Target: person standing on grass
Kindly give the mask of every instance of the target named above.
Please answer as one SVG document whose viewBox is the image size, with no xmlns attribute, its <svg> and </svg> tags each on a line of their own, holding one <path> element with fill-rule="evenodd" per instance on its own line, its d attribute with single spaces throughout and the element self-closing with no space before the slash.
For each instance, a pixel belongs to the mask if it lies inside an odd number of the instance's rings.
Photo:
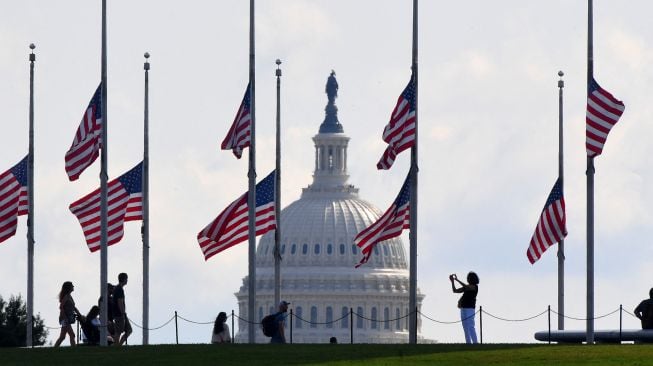
<svg viewBox="0 0 653 366">
<path fill-rule="evenodd" d="M 285 301 L 281 301 L 279 305 L 278 312 L 275 316 L 276 331 L 274 333 L 271 337 L 270 343 L 282 344 L 286 343 L 285 334 L 285 329 L 284 325 L 287 315 L 288 306 L 290 303 Z"/>
<path fill-rule="evenodd" d="M 119 284 L 115 286 L 113 294 L 113 300 L 114 304 L 113 311 L 115 332 L 113 336 L 114 341 L 114 345 L 119 346 L 125 343 L 132 332 L 132 330 L 126 311 L 124 287 L 127 285 L 128 279 L 128 275 L 125 273 L 120 273 L 118 277 Z"/>
<path fill-rule="evenodd" d="M 649 299 L 644 300 L 635 308 L 634 312 L 635 316 L 641 320 L 642 329 L 653 329 L 653 288 L 651 288 L 649 292 Z"/>
<path fill-rule="evenodd" d="M 72 326 L 75 322 L 76 315 L 81 316 L 80 311 L 76 308 L 75 303 L 71 295 L 74 290 L 74 285 L 69 280 L 63 283 L 59 296 L 58 294 L 59 304 L 59 322 L 61 326 L 61 330 L 59 338 L 55 341 L 54 347 L 59 347 L 62 342 L 65 339 L 66 333 L 69 337 L 71 346 L 75 346 L 75 335 Z"/>
<path fill-rule="evenodd" d="M 477 337 L 475 329 L 475 323 L 474 319 L 475 315 L 475 311 L 476 299 L 478 292 L 479 276 L 475 273 L 470 271 L 467 276 L 467 284 L 459 280 L 455 274 L 450 275 L 449 278 L 451 282 L 453 293 L 463 293 L 458 302 L 458 307 L 460 310 L 462 324 L 464 332 L 465 338 L 467 344 L 477 344 Z M 455 282 L 457 282 L 462 286 L 456 289 Z"/>
</svg>

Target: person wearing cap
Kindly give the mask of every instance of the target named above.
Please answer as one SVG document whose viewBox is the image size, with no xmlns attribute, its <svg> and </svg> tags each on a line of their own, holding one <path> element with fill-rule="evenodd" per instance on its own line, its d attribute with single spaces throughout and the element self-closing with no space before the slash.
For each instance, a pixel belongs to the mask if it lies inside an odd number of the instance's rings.
<svg viewBox="0 0 653 366">
<path fill-rule="evenodd" d="M 282 301 L 279 303 L 278 312 L 275 318 L 275 322 L 277 326 L 276 332 L 271 337 L 270 343 L 277 343 L 282 344 L 286 343 L 284 325 L 287 315 L 288 306 L 290 303 L 286 301 Z"/>
</svg>

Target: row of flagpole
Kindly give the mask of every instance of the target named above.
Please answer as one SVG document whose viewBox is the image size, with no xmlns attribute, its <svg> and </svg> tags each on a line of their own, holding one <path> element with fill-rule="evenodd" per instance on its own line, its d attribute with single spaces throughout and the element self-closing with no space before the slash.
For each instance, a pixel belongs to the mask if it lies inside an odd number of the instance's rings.
<svg viewBox="0 0 653 366">
<path fill-rule="evenodd" d="M 149 81 L 149 54 L 145 53 L 144 132 L 144 150 L 143 163 L 113 181 L 108 182 L 108 124 L 106 0 L 102 0 L 102 35 L 101 82 L 85 113 L 70 150 L 66 155 L 66 170 L 71 181 L 78 179 L 79 175 L 95 161 L 100 153 L 100 189 L 71 204 L 70 209 L 79 219 L 91 251 L 100 250 L 100 287 L 101 291 L 100 318 L 101 324 L 108 324 L 107 266 L 108 260 L 108 247 L 121 239 L 123 221 L 142 219 L 143 264 L 143 344 L 148 344 L 149 282 L 148 167 Z M 411 81 L 399 100 L 395 111 L 399 110 L 402 100 L 408 106 L 401 110 L 399 120 L 391 121 L 384 133 L 384 139 L 389 145 L 382 159 L 385 165 L 378 164 L 379 169 L 390 169 L 396 155 L 411 147 L 411 163 L 408 180 L 401 191 L 405 197 L 404 204 L 410 202 L 410 223 L 404 222 L 402 228 L 410 228 L 410 307 L 416 309 L 417 186 L 417 0 L 413 0 L 413 48 Z M 248 192 L 246 199 L 248 215 L 248 251 L 249 275 L 248 318 L 255 319 L 256 279 L 255 256 L 257 234 L 263 234 L 257 230 L 257 206 L 255 123 L 255 77 L 254 0 L 250 0 L 250 32 L 249 83 L 245 98 L 233 126 L 235 146 L 228 146 L 239 159 L 244 147 L 249 147 Z M 33 270 L 33 141 L 33 69 L 35 57 L 33 52 L 30 56 L 31 67 L 30 80 L 30 144 L 28 174 L 28 244 L 28 344 L 31 346 Z M 109 197 L 109 189 L 115 190 L 116 185 L 129 185 L 129 178 L 140 177 L 140 190 L 126 187 L 129 200 L 123 209 L 128 212 L 133 193 L 139 198 L 140 212 L 135 216 L 125 212 L 119 221 L 121 232 L 109 238 L 108 202 L 116 197 Z M 275 229 L 275 301 L 280 301 L 280 255 L 279 251 L 280 225 L 274 225 L 280 214 L 280 82 L 281 70 L 277 68 L 277 153 L 274 190 L 275 210 L 272 221 L 265 230 Z M 98 247 L 92 230 L 84 224 L 83 219 L 99 194 L 100 243 Z M 372 249 L 378 242 L 401 234 L 401 230 L 387 234 L 384 229 L 385 237 L 378 235 L 367 244 L 365 263 Z M 410 322 L 409 341 L 415 344 L 417 339 L 417 316 L 413 311 Z M 102 346 L 107 346 L 107 327 L 100 327 L 100 342 Z M 255 328 L 252 322 L 248 327 L 249 342 L 253 343 L 255 339 Z M 238 123 L 246 122 L 247 134 L 238 137 Z M 227 246 L 209 254 L 205 253 L 206 258 L 237 243 L 232 241 Z M 197 235 L 202 247 L 201 237 L 210 227 Z M 134 175 L 135 169 L 141 169 L 140 174 Z M 399 138 L 391 135 L 397 133 L 393 128 L 398 130 Z M 407 211 L 400 219 L 406 221 Z M 407 191 L 411 191 L 408 199 Z"/>
<path fill-rule="evenodd" d="M 417 136 L 418 56 L 418 0 L 413 0 L 412 69 L 411 81 L 399 100 L 390 122 L 384 131 L 384 139 L 389 145 L 378 165 L 379 169 L 390 169 L 396 155 L 410 147 L 411 161 L 408 180 L 409 190 L 404 188 L 395 202 L 395 211 L 391 219 L 410 229 L 409 308 L 417 308 L 417 242 L 418 162 Z M 593 75 L 593 39 L 592 0 L 588 0 L 587 107 L 586 131 L 587 139 L 587 325 L 587 343 L 594 343 L 593 313 L 594 308 L 594 158 L 600 155 L 608 133 L 624 111 L 623 103 L 598 86 Z M 255 122 L 255 75 L 254 0 L 250 0 L 249 59 L 249 82 L 245 98 L 232 128 L 240 123 L 241 111 L 247 114 L 247 131 L 245 144 L 229 147 L 239 159 L 243 148 L 249 147 L 248 176 L 248 193 L 245 197 L 248 215 L 247 225 L 249 281 L 248 318 L 255 319 L 256 279 L 255 256 L 257 229 L 257 204 Z M 108 180 L 107 99 L 106 0 L 102 0 L 102 40 L 101 81 L 99 93 L 99 131 L 91 130 L 90 135 L 98 146 L 89 162 L 74 176 L 69 172 L 70 180 L 75 180 L 83 170 L 97 158 L 97 149 L 101 150 L 100 187 L 100 284 L 102 300 L 100 318 L 102 324 L 107 324 L 107 268 L 109 239 L 107 210 L 109 184 Z M 559 93 L 559 164 L 558 179 L 548 199 L 527 253 L 533 264 L 549 246 L 558 242 L 558 302 L 560 313 L 564 315 L 564 238 L 567 234 L 563 192 L 563 83 L 562 79 L 558 81 Z M 34 160 L 33 131 L 34 116 L 33 93 L 35 56 L 33 52 L 34 46 L 30 44 L 30 72 L 29 149 L 27 163 L 28 245 L 27 344 L 32 345 L 34 225 Z M 148 125 L 149 121 L 148 96 L 149 54 L 146 54 L 145 73 L 144 122 L 144 151 L 141 181 L 141 209 L 143 249 L 143 344 L 147 344 L 149 268 L 148 181 Z M 280 82 L 281 70 L 277 68 L 277 154 L 274 190 L 275 212 L 266 230 L 275 229 L 275 303 L 280 301 L 280 259 L 279 251 L 280 225 L 276 223 L 280 216 Z M 400 235 L 401 230 L 388 233 L 385 226 L 371 239 L 365 238 L 362 231 L 354 240 L 367 254 L 360 264 L 366 261 L 373 246 L 381 240 Z M 417 312 L 410 312 L 409 343 L 417 343 Z M 254 343 L 255 331 L 253 322 L 248 328 L 249 342 Z M 106 345 L 106 327 L 101 327 L 101 344 Z M 227 246 L 209 254 L 205 251 L 206 258 L 237 243 L 233 242 Z M 94 105 L 95 96 L 86 113 L 96 113 Z M 407 203 L 409 213 L 396 210 Z M 564 319 L 559 317 L 558 328 L 564 330 Z M 400 198 L 407 190 L 410 197 L 407 201 Z M 70 150 L 78 143 L 77 137 Z"/>
</svg>

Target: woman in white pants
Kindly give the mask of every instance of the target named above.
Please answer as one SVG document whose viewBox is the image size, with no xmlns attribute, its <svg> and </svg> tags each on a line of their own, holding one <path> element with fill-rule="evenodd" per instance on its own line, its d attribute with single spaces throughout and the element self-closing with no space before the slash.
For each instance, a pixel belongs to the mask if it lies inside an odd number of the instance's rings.
<svg viewBox="0 0 653 366">
<path fill-rule="evenodd" d="M 475 307 L 478 290 L 479 278 L 477 274 L 473 272 L 469 272 L 467 276 L 467 284 L 459 280 L 455 274 L 450 275 L 449 278 L 451 282 L 453 293 L 463 293 L 458 302 L 458 308 L 460 309 L 461 319 L 467 345 L 477 343 L 477 338 L 475 328 L 475 323 L 474 319 L 475 315 Z M 456 288 L 455 282 L 458 282 L 461 286 L 460 288 Z"/>
</svg>

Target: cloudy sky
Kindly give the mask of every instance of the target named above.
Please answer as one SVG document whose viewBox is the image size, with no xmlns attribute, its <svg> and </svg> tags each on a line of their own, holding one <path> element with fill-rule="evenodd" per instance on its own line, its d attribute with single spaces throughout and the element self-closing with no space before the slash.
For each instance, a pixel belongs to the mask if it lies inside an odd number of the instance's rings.
<svg viewBox="0 0 653 366">
<path fill-rule="evenodd" d="M 418 284 L 424 294 L 423 313 L 440 321 L 457 320 L 456 298 L 446 276 L 475 269 L 481 278 L 478 302 L 490 314 L 509 319 L 527 318 L 557 305 L 557 260 L 554 247 L 532 266 L 524 254 L 543 205 L 557 176 L 558 70 L 565 71 L 565 188 L 569 234 L 566 241 L 566 305 L 568 315 L 584 318 L 586 290 L 586 191 L 584 133 L 587 13 L 586 1 L 471 0 L 462 2 L 422 1 L 419 19 L 419 142 L 420 146 Z M 218 149 L 240 102 L 248 79 L 248 2 L 240 0 L 202 1 L 112 0 L 108 7 L 108 93 L 109 174 L 112 179 L 142 160 L 143 52 L 150 51 L 151 267 L 150 325 L 155 328 L 171 318 L 174 311 L 199 323 L 213 320 L 217 311 L 236 309 L 235 296 L 247 271 L 246 245 L 237 246 L 205 262 L 195 238 L 197 233 L 247 187 L 246 162 Z M 410 76 L 412 1 L 382 0 L 259 0 L 256 11 L 257 144 L 259 177 L 274 166 L 275 59 L 282 59 L 283 206 L 289 205 L 312 180 L 313 159 L 295 158 L 313 154 L 312 138 L 324 116 L 326 78 L 333 68 L 337 73 L 339 118 L 351 139 L 348 150 L 350 182 L 360 188 L 361 196 L 384 210 L 391 203 L 407 172 L 410 157 L 403 153 L 390 171 L 380 173 L 374 166 L 384 148 L 380 135 L 396 100 Z M 78 222 L 67 205 L 98 186 L 99 161 L 76 182 L 67 182 L 63 161 L 84 110 L 100 80 L 101 1 L 68 0 L 4 2 L 0 9 L 0 121 L 0 171 L 6 170 L 25 156 L 28 148 L 29 43 L 37 44 L 35 115 L 36 214 L 35 309 L 49 326 L 57 326 L 57 294 L 63 280 L 76 283 L 75 299 L 83 313 L 98 299 L 99 254 L 89 254 Z M 653 132 L 653 110 L 650 103 L 653 55 L 653 29 L 649 20 L 653 5 L 646 0 L 595 1 L 594 32 L 595 78 L 627 106 L 596 164 L 595 189 L 595 315 L 608 314 L 623 304 L 630 312 L 652 287 L 653 196 L 650 136 Z M 139 222 L 126 223 L 124 240 L 109 249 L 109 279 L 115 282 L 118 272 L 129 272 L 131 282 L 126 286 L 128 314 L 140 324 L 142 271 Z M 26 218 L 20 217 L 18 234 L 0 245 L 0 295 L 26 294 Z M 485 316 L 483 335 L 486 342 L 532 342 L 534 332 L 547 328 L 546 316 L 525 322 L 504 322 Z M 422 335 L 443 342 L 463 342 L 461 326 L 423 321 Z M 180 342 L 209 342 L 210 326 L 180 322 Z M 150 343 L 174 343 L 173 326 L 150 332 Z M 596 329 L 619 327 L 617 314 L 596 321 Z M 638 328 L 637 320 L 624 314 L 624 327 Z M 568 320 L 567 328 L 584 329 L 585 322 Z M 130 343 L 141 343 L 141 331 L 136 327 Z"/>
</svg>

